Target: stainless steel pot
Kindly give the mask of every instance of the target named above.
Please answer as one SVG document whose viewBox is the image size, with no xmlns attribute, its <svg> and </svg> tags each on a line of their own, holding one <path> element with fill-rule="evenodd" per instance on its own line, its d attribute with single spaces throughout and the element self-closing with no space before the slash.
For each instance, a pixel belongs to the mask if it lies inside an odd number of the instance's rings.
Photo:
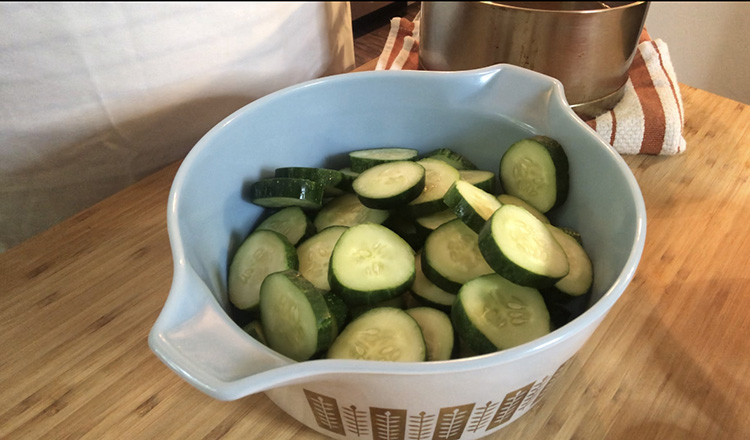
<svg viewBox="0 0 750 440">
<path fill-rule="evenodd" d="M 420 35 L 420 66 L 427 70 L 464 70 L 484 67 L 499 63 L 508 63 L 527 68 L 554 77 L 562 82 L 568 102 L 581 117 L 592 117 L 612 108 L 621 99 L 647 13 L 649 2 L 471 2 L 422 2 L 422 11 Z"/>
</svg>

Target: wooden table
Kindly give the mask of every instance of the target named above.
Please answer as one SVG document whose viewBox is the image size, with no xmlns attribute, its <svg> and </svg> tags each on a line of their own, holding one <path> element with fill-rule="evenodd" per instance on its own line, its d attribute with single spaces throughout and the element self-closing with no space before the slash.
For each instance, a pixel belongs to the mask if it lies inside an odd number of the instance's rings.
<svg viewBox="0 0 750 440">
<path fill-rule="evenodd" d="M 687 153 L 671 157 L 638 156 L 626 157 L 643 191 L 648 215 L 647 243 L 636 276 L 624 296 L 539 405 L 491 439 L 750 439 L 750 184 L 750 107 L 683 84 Z M 175 163 L 0 256 L 0 439 L 76 438 L 99 439 L 319 439 L 323 437 L 290 418 L 261 393 L 233 402 L 215 401 L 184 382 L 151 354 L 146 338 L 165 300 L 171 283 L 172 264 L 166 226 L 167 196 L 179 163 Z"/>
</svg>

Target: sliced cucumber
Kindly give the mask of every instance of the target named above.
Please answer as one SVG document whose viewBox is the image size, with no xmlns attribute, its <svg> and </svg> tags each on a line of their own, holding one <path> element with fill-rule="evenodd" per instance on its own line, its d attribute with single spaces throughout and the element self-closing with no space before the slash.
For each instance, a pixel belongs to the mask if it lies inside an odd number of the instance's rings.
<svg viewBox="0 0 750 440">
<path fill-rule="evenodd" d="M 342 176 L 342 180 L 340 182 L 337 187 L 338 188 L 345 192 L 353 192 L 352 185 L 353 182 L 360 173 L 353 172 L 350 167 L 346 167 L 339 170 Z"/>
<path fill-rule="evenodd" d="M 459 170 L 459 175 L 461 180 L 468 182 L 487 192 L 495 194 L 496 190 L 496 174 L 490 171 L 475 169 L 477 170 Z"/>
<path fill-rule="evenodd" d="M 347 227 L 343 226 L 331 226 L 321 231 L 299 244 L 297 251 L 299 262 L 299 271 L 305 279 L 309 281 L 318 288 L 324 290 L 330 290 L 330 286 L 328 280 L 328 276 L 330 257 L 334 246 Z"/>
<path fill-rule="evenodd" d="M 307 360 L 317 353 L 328 349 L 338 334 L 338 321 L 331 311 L 324 296 L 325 292 L 317 288 L 293 269 L 270 274 L 263 281 L 260 291 L 260 301 L 261 319 L 268 346 L 283 355 L 297 361 Z"/>
<path fill-rule="evenodd" d="M 446 313 L 431 307 L 418 307 L 405 310 L 411 317 L 416 320 L 421 328 L 426 348 L 426 361 L 441 361 L 451 359 L 454 352 L 454 329 L 450 318 Z"/>
<path fill-rule="evenodd" d="M 445 210 L 426 216 L 416 218 L 415 221 L 416 225 L 422 230 L 421 233 L 429 234 L 434 230 L 441 225 L 457 218 L 454 212 L 450 209 L 445 209 Z"/>
<path fill-rule="evenodd" d="M 304 209 L 317 209 L 321 207 L 323 199 L 325 187 L 319 183 L 313 180 L 297 178 L 285 178 L 274 177 L 272 178 L 265 178 L 257 181 L 252 184 L 249 189 L 251 203 L 268 208 L 281 208 L 291 206 L 298 206 Z"/>
<path fill-rule="evenodd" d="M 354 359 L 401 362 L 420 362 L 425 360 L 427 352 L 422 331 L 416 320 L 403 310 L 391 307 L 379 307 L 368 311 L 351 321 L 338 336 L 326 354 L 329 359 Z"/>
<path fill-rule="evenodd" d="M 411 216 L 415 218 L 430 215 L 448 209 L 442 198 L 448 189 L 455 181 L 459 180 L 459 172 L 455 168 L 443 161 L 436 159 L 425 158 L 416 162 L 424 167 L 426 173 L 424 190 L 417 198 L 410 202 L 407 206 Z"/>
<path fill-rule="evenodd" d="M 549 314 L 542 296 L 537 289 L 517 285 L 496 274 L 491 274 L 468 281 L 459 291 L 456 302 L 452 309 L 451 317 L 455 330 L 463 342 L 467 344 L 472 351 L 478 354 L 484 354 L 517 346 L 548 334 L 551 330 Z"/>
<path fill-rule="evenodd" d="M 310 167 L 283 167 L 275 169 L 274 177 L 301 178 L 315 181 L 324 186 L 324 191 L 325 195 L 338 194 L 342 191 L 338 188 L 344 176 L 340 171 L 331 169 Z"/>
<path fill-rule="evenodd" d="M 500 201 L 493 195 L 465 181 L 457 180 L 447 191 L 443 199 L 445 203 L 454 213 L 461 220 L 474 231 L 479 233 L 485 223 L 501 205 Z"/>
<path fill-rule="evenodd" d="M 593 270 L 591 261 L 587 253 L 580 243 L 575 237 L 552 225 L 547 225 L 553 236 L 560 245 L 564 251 L 568 261 L 570 269 L 567 275 L 555 283 L 554 287 L 564 293 L 571 296 L 578 296 L 583 295 L 588 292 L 592 285 L 593 281 Z"/>
<path fill-rule="evenodd" d="M 496 197 L 503 204 L 510 204 L 523 207 L 544 223 L 549 224 L 550 222 L 548 218 L 538 210 L 526 202 L 519 198 L 508 194 L 501 194 Z"/>
<path fill-rule="evenodd" d="M 351 170 L 356 173 L 360 173 L 373 166 L 384 163 L 394 161 L 413 161 L 417 159 L 419 153 L 416 149 L 392 147 L 388 148 L 380 148 L 366 149 L 353 151 L 349 153 L 350 165 Z"/>
<path fill-rule="evenodd" d="M 352 184 L 352 188 L 358 196 L 363 205 L 373 209 L 392 209 L 407 204 L 419 196 L 425 188 L 425 169 L 418 163 L 411 161 L 393 161 L 371 167 L 359 174 Z"/>
<path fill-rule="evenodd" d="M 290 269 L 298 269 L 297 251 L 285 236 L 276 231 L 262 229 L 252 232 L 242 243 L 233 257 L 228 272 L 228 295 L 231 303 L 239 310 L 250 311 L 258 309 L 260 286 L 267 275 L 274 272 Z"/>
<path fill-rule="evenodd" d="M 448 148 L 440 148 L 429 152 L 424 156 L 428 158 L 442 160 L 458 170 L 476 170 L 477 166 L 471 161 L 464 156 Z"/>
<path fill-rule="evenodd" d="M 414 219 L 398 210 L 392 210 L 390 216 L 382 224 L 395 232 L 410 244 L 412 248 L 416 250 L 422 247 L 427 236 L 423 228 L 417 225 Z"/>
<path fill-rule="evenodd" d="M 386 210 L 377 210 L 369 208 L 363 205 L 355 193 L 347 193 L 337 197 L 325 204 L 321 210 L 316 215 L 313 221 L 314 226 L 319 231 L 331 226 L 352 226 L 364 223 L 373 223 L 382 224 L 388 217 L 390 213 Z"/>
<path fill-rule="evenodd" d="M 533 206 L 542 213 L 546 213 L 552 209 L 564 203 L 567 198 L 569 183 L 569 168 L 566 154 L 561 145 L 554 139 L 544 136 L 536 136 L 514 143 L 502 156 L 499 169 L 499 175 L 504 191 L 525 201 Z"/>
<path fill-rule="evenodd" d="M 558 226 L 558 228 L 575 239 L 581 246 L 583 243 L 581 234 L 576 230 L 570 227 L 562 226 Z"/>
<path fill-rule="evenodd" d="M 503 205 L 497 210 L 479 233 L 479 248 L 485 260 L 494 271 L 516 284 L 538 288 L 551 286 L 569 273 L 569 266 L 567 258 L 563 249 L 544 224 L 532 214 L 522 207 L 514 205 Z"/>
<path fill-rule="evenodd" d="M 384 307 L 392 307 L 401 309 L 405 309 L 407 307 L 405 294 L 388 300 L 380 302 L 374 305 L 361 305 L 349 307 L 348 309 L 353 319 L 358 317 L 366 312 L 375 308 Z"/>
<path fill-rule="evenodd" d="M 554 287 L 540 290 L 544 299 L 550 314 L 550 320 L 555 329 L 563 326 L 582 314 L 588 308 L 591 298 L 591 291 L 589 290 L 586 294 L 577 296 L 571 296 L 564 293 Z"/>
<path fill-rule="evenodd" d="M 341 235 L 332 252 L 329 269 L 329 281 L 332 291 L 339 295 L 348 305 L 372 305 L 402 295 L 411 285 L 415 276 L 414 251 L 406 241 L 388 228 L 377 224 L 368 223 L 350 227 Z"/>
<path fill-rule="evenodd" d="M 487 263 L 480 252 L 478 244 L 478 235 L 459 219 L 455 219 L 440 226 L 427 237 L 421 258 L 421 267 L 424 274 L 431 282 L 447 292 L 456 293 L 465 282 L 482 275 L 493 273 L 492 269 Z"/>
<path fill-rule="evenodd" d="M 267 345 L 267 341 L 265 337 L 261 321 L 256 319 L 257 320 L 253 320 L 241 328 L 252 337 L 260 342 L 265 345 Z"/>
<path fill-rule="evenodd" d="M 415 278 L 411 287 L 411 291 L 413 298 L 421 304 L 439 309 L 446 312 L 450 311 L 450 309 L 457 296 L 453 293 L 447 292 L 434 284 L 425 276 L 422 270 L 421 256 L 421 252 L 415 256 L 415 265 L 416 273 Z"/>
<path fill-rule="evenodd" d="M 292 245 L 296 245 L 303 239 L 307 238 L 315 233 L 315 227 L 310 219 L 299 206 L 291 206 L 282 209 L 274 213 L 261 222 L 256 229 L 266 229 L 273 230 L 282 234 L 289 240 Z"/>
</svg>

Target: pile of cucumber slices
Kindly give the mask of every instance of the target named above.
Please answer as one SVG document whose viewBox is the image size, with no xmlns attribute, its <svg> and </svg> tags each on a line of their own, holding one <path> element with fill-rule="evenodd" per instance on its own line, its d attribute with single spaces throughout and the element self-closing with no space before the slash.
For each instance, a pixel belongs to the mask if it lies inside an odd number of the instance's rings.
<svg viewBox="0 0 750 440">
<path fill-rule="evenodd" d="M 547 136 L 535 136 L 516 142 L 501 156 L 495 172 L 480 169 L 466 157 L 444 147 L 423 155 L 410 148 L 375 148 L 349 152 L 349 167 L 341 170 L 292 166 L 276 169 L 273 177 L 262 178 L 250 186 L 250 200 L 268 211 L 266 216 L 241 244 L 232 259 L 228 270 L 228 296 L 244 330 L 277 352 L 297 361 L 324 358 L 394 361 L 439 361 L 494 352 L 529 342 L 570 321 L 586 309 L 593 279 L 592 265 L 577 231 L 552 224 L 546 215 L 567 201 L 569 175 L 568 160 L 562 145 Z"/>
</svg>

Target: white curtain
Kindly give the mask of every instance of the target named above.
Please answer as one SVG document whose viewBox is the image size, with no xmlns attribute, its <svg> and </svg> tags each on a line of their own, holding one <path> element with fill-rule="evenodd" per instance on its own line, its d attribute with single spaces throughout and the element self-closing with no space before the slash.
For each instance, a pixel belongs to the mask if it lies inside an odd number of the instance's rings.
<svg viewBox="0 0 750 440">
<path fill-rule="evenodd" d="M 309 79 L 346 72 L 355 67 L 349 2 L 264 2 L 112 3 L 22 2 L 0 4 L 0 252 L 13 246 L 183 156 L 216 123 L 247 103 L 274 91 Z"/>
</svg>

